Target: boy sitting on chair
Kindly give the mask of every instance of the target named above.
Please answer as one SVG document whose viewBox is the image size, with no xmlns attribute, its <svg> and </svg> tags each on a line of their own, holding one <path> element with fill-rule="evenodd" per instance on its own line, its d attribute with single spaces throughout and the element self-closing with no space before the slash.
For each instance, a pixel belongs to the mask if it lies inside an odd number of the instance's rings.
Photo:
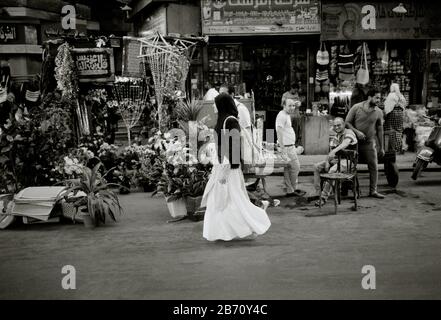
<svg viewBox="0 0 441 320">
<path fill-rule="evenodd" d="M 337 161 L 336 153 L 341 150 L 355 150 L 358 141 L 353 130 L 345 128 L 345 122 L 343 118 L 338 117 L 333 120 L 333 129 L 336 133 L 336 134 L 330 144 L 331 150 L 327 157 L 327 159 L 314 165 L 314 184 L 316 193 L 319 198 L 315 204 L 317 207 L 321 203 L 322 205 L 326 203 L 331 191 L 331 185 L 326 181 L 321 192 L 320 187 L 320 173 L 333 173 L 337 171 Z M 343 160 L 340 165 L 341 172 L 346 171 L 346 164 Z"/>
</svg>

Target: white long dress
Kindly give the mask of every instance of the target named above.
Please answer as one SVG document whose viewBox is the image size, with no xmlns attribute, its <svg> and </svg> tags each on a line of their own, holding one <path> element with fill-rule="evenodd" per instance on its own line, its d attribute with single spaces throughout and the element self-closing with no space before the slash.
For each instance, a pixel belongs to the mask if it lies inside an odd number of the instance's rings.
<svg viewBox="0 0 441 320">
<path fill-rule="evenodd" d="M 219 165 L 215 147 L 214 150 L 212 173 L 205 189 L 202 201 L 202 206 L 206 206 L 206 210 L 204 220 L 203 237 L 209 241 L 222 240 L 226 241 L 243 238 L 255 234 L 260 235 L 265 233 L 269 228 L 271 223 L 265 211 L 250 202 L 245 186 L 243 174 L 240 168 L 236 169 L 231 169 L 226 157 L 223 163 Z M 222 185 L 219 181 L 224 175 L 224 171 L 228 171 L 226 176 L 227 180 L 226 184 Z M 225 203 L 221 204 L 221 210 L 218 202 L 225 201 Z M 226 189 L 226 198 L 224 195 Z"/>
</svg>

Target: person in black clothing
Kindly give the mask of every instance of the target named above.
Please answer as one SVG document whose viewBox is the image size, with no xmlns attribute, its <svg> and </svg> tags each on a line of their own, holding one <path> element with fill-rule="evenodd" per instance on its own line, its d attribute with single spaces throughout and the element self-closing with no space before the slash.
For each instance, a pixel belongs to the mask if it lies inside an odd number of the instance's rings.
<svg viewBox="0 0 441 320">
<path fill-rule="evenodd" d="M 356 104 L 364 101 L 368 99 L 367 98 L 366 90 L 365 86 L 358 83 L 356 83 L 352 92 L 350 104 L 350 108 L 351 107 Z"/>
</svg>

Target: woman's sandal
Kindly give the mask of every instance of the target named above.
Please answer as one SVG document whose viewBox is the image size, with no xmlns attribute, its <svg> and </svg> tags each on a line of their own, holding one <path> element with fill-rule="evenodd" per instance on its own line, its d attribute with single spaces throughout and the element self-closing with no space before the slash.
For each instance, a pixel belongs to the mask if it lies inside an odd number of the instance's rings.
<svg viewBox="0 0 441 320">
<path fill-rule="evenodd" d="M 316 201 L 315 204 L 316 207 L 320 207 L 320 205 L 322 206 L 326 204 L 327 200 L 324 198 L 320 197 L 319 200 Z"/>
</svg>

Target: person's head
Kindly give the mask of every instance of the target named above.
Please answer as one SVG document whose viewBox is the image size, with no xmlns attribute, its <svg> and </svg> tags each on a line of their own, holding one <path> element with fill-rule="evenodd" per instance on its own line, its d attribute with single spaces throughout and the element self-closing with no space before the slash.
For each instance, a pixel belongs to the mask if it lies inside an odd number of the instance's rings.
<svg viewBox="0 0 441 320">
<path fill-rule="evenodd" d="M 291 82 L 290 91 L 293 94 L 298 93 L 299 89 L 299 87 L 297 83 L 293 82 L 292 84 Z"/>
<path fill-rule="evenodd" d="M 391 83 L 390 90 L 391 93 L 395 92 L 396 93 L 400 93 L 400 89 L 398 84 L 396 83 Z"/>
<path fill-rule="evenodd" d="M 294 112 L 297 105 L 296 100 L 289 98 L 285 100 L 285 102 L 283 110 L 288 113 L 290 114 Z"/>
<path fill-rule="evenodd" d="M 229 88 L 227 84 L 222 84 L 219 89 L 219 93 L 229 93 L 228 90 L 229 92 Z"/>
<path fill-rule="evenodd" d="M 226 117 L 231 115 L 235 117 L 239 116 L 238 115 L 238 111 L 237 108 L 233 99 L 229 94 L 224 92 L 225 93 L 220 93 L 215 99 L 215 104 L 218 111 L 218 116 L 219 118 Z"/>
<path fill-rule="evenodd" d="M 229 86 L 228 87 L 228 93 L 232 96 L 234 97 L 235 95 L 235 87 L 231 85 Z"/>
<path fill-rule="evenodd" d="M 367 100 L 370 106 L 373 107 L 377 106 L 380 104 L 381 100 L 381 94 L 379 90 L 375 88 L 370 88 L 367 93 Z"/>
<path fill-rule="evenodd" d="M 344 119 L 340 117 L 336 117 L 333 122 L 333 130 L 338 134 L 343 132 L 345 128 L 345 123 Z"/>
</svg>

